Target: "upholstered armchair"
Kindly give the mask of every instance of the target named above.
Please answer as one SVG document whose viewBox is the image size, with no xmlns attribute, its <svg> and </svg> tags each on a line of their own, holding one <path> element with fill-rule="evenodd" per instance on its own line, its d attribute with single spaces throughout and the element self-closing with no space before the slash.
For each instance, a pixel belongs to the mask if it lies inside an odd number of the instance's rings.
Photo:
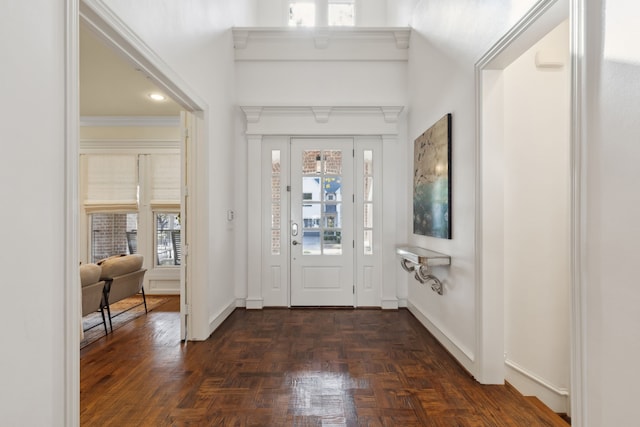
<svg viewBox="0 0 640 427">
<path fill-rule="evenodd" d="M 106 283 L 104 290 L 104 305 L 107 309 L 111 329 L 113 332 L 110 305 L 123 299 L 137 294 L 142 293 L 146 313 L 147 311 L 146 298 L 143 286 L 144 275 L 147 269 L 142 268 L 144 259 L 142 255 L 136 254 L 130 255 L 119 255 L 107 258 L 96 263 L 101 267 L 100 280 L 104 280 Z"/>
<path fill-rule="evenodd" d="M 105 331 L 105 333 L 108 333 L 102 302 L 105 285 L 105 281 L 100 280 L 101 272 L 101 267 L 95 264 L 84 264 L 80 266 L 80 277 L 82 292 L 82 315 L 83 317 L 93 312 L 100 311 Z"/>
</svg>

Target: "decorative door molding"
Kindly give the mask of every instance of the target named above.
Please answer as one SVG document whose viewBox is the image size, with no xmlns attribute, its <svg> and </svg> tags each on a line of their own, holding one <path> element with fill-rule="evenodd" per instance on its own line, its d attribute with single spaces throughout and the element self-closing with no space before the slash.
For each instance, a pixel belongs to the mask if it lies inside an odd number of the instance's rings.
<svg viewBox="0 0 640 427">
<path fill-rule="evenodd" d="M 293 137 L 353 137 L 358 148 L 358 140 L 371 141 L 373 137 L 382 143 L 382 170 L 394 171 L 399 131 L 400 118 L 404 106 L 240 106 L 246 120 L 248 183 L 248 257 L 253 265 L 247 287 L 246 308 L 259 309 L 272 304 L 264 293 L 263 272 L 273 272 L 272 266 L 264 266 L 265 224 L 264 217 L 269 214 L 263 207 L 263 182 L 262 169 L 265 149 L 287 149 L 289 139 Z M 378 266 L 383 285 L 380 290 L 379 306 L 386 309 L 398 309 L 395 274 L 396 214 L 395 204 L 396 174 L 388 173 L 382 183 L 383 202 L 382 218 L 377 219 L 382 236 Z M 288 269 L 288 265 L 279 269 L 279 279 Z M 275 304 L 284 305 L 285 298 L 279 298 Z M 283 153 L 283 159 L 289 156 Z"/>
</svg>

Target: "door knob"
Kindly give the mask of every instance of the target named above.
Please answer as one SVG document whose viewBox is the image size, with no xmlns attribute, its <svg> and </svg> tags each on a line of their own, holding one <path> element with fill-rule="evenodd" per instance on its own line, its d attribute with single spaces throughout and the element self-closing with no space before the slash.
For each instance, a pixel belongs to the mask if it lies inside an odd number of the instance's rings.
<svg viewBox="0 0 640 427">
<path fill-rule="evenodd" d="M 298 241 L 294 240 L 292 241 L 292 245 L 297 245 L 300 243 Z"/>
</svg>

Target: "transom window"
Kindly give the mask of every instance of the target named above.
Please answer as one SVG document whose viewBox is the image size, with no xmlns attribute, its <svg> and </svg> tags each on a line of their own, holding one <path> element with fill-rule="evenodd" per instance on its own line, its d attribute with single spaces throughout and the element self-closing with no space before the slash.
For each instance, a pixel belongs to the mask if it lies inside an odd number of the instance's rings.
<svg viewBox="0 0 640 427">
<path fill-rule="evenodd" d="M 288 22 L 289 26 L 310 27 L 315 26 L 316 12 L 316 7 L 314 2 L 304 1 L 297 1 L 289 3 L 289 20 Z"/>
<path fill-rule="evenodd" d="M 295 0 L 288 3 L 288 26 L 308 27 L 317 26 L 355 26 L 355 5 L 354 0 Z"/>
<path fill-rule="evenodd" d="M 328 8 L 328 26 L 355 26 L 355 5 L 353 0 L 349 1 L 329 1 Z"/>
</svg>

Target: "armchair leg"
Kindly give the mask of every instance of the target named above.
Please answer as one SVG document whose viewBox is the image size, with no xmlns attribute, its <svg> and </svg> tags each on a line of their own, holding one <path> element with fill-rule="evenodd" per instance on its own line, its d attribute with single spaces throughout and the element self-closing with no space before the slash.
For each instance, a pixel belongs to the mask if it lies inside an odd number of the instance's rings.
<svg viewBox="0 0 640 427">
<path fill-rule="evenodd" d="M 108 331 L 107 327 L 106 320 L 104 312 L 104 309 L 101 305 L 100 310 L 102 318 L 103 325 L 105 330 L 105 335 L 108 335 Z"/>
<path fill-rule="evenodd" d="M 145 293 L 144 288 L 141 288 L 141 291 L 143 298 L 144 305 L 145 309 L 145 313 L 149 313 L 148 312 L 147 306 Z"/>
<path fill-rule="evenodd" d="M 103 293 L 103 302 L 101 306 L 106 307 L 108 315 L 111 332 L 113 332 L 112 320 L 111 315 L 109 303 L 109 290 L 105 285 L 105 289 Z M 106 329 L 106 325 L 105 323 L 105 327 Z"/>
</svg>

